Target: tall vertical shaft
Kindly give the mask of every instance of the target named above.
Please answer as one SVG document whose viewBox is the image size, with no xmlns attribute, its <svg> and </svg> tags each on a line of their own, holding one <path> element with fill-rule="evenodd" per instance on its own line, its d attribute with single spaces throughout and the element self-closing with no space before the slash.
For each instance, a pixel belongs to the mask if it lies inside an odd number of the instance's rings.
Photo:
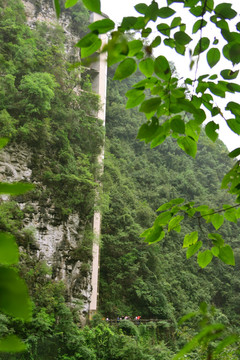
<svg viewBox="0 0 240 360">
<path fill-rule="evenodd" d="M 94 210 L 93 223 L 93 227 L 94 239 L 92 251 L 93 260 L 92 261 L 92 267 L 91 286 L 92 290 L 89 311 L 89 317 L 91 318 L 93 314 L 97 311 L 98 293 L 99 264 L 100 246 L 101 222 L 101 214 L 99 209 Z M 100 53 L 98 61 L 92 63 L 91 68 L 96 71 L 96 75 L 93 81 L 92 86 L 93 91 L 99 95 L 100 99 L 100 108 L 97 114 L 98 118 L 103 121 L 103 126 L 105 126 L 106 108 L 106 101 L 107 79 L 107 57 L 106 53 Z M 98 157 L 98 163 L 100 167 L 100 172 L 103 173 L 104 149 L 104 145 Z M 92 15 L 92 20 L 93 22 L 104 18 L 104 16 L 94 13 Z M 101 38 L 103 47 L 107 42 L 107 36 L 102 34 Z M 97 190 L 96 195 L 96 202 L 99 196 L 99 192 Z"/>
</svg>

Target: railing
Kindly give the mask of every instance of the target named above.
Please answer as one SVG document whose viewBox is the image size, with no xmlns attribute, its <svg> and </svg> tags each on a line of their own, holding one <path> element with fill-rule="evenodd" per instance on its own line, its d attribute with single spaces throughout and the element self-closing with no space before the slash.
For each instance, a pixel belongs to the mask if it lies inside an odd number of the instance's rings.
<svg viewBox="0 0 240 360">
<path fill-rule="evenodd" d="M 150 322 L 159 323 L 157 322 L 169 323 L 165 320 L 159 319 L 144 319 L 140 318 L 139 320 L 137 319 L 133 319 L 127 318 L 129 319 L 119 319 L 121 320 L 113 319 L 108 319 L 110 320 L 105 319 L 105 321 L 111 325 L 117 325 L 122 322 L 125 321 L 130 321 L 134 323 L 136 325 L 145 324 Z"/>
</svg>

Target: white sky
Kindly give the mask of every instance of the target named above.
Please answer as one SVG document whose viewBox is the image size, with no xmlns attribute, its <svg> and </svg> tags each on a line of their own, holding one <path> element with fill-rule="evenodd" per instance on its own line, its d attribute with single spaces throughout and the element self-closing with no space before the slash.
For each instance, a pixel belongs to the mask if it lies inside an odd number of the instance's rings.
<svg viewBox="0 0 240 360">
<path fill-rule="evenodd" d="M 101 9 L 103 13 L 107 14 L 110 18 L 116 22 L 120 22 L 123 16 L 141 16 L 134 10 L 134 5 L 143 2 L 150 4 L 152 0 L 101 0 L 102 7 Z M 189 57 L 187 51 L 185 57 L 177 54 L 173 49 L 163 46 L 159 48 L 160 53 L 163 49 L 165 52 L 161 54 L 166 56 L 174 62 L 180 77 L 185 77 L 195 78 L 195 70 L 190 72 L 189 67 Z M 231 131 L 225 122 L 221 117 L 214 117 L 213 120 L 218 122 L 220 125 L 219 137 L 227 146 L 230 151 L 240 146 L 240 137 Z M 203 74 L 218 73 L 223 64 L 223 58 L 220 59 L 219 65 L 221 62 L 221 67 L 217 65 L 211 70 L 209 68 L 205 59 L 207 54 L 203 53 L 200 59 L 200 66 L 198 71 L 198 75 Z M 231 94 L 227 96 L 227 101 L 221 98 L 217 98 L 217 102 L 220 107 L 224 107 L 226 102 L 231 101 L 239 102 L 240 94 L 235 95 Z M 232 8 L 239 12 L 240 10 L 240 0 L 215 0 L 215 4 L 222 2 L 233 3 Z M 192 16 L 187 18 L 187 24 L 191 30 L 193 22 L 198 20 Z M 159 7 L 167 6 L 167 1 L 158 0 Z M 175 10 L 182 12 L 182 4 L 175 4 Z M 186 15 L 180 13 L 181 18 L 186 22 Z M 226 68 L 231 68 L 230 62 L 226 61 Z M 227 118 L 231 118 L 231 114 L 230 116 L 226 112 Z M 162 22 L 167 22 L 167 19 L 162 19 Z M 193 48 L 195 47 L 190 42 L 190 47 Z M 238 13 L 238 20 L 235 22 L 240 21 L 239 14 Z M 214 36 L 215 27 L 212 27 Z M 234 80 L 239 82 L 239 78 Z M 236 66 L 235 70 L 239 68 Z M 221 106 L 220 102 L 224 105 Z M 209 34 L 205 35 L 209 37 Z M 211 118 L 209 115 L 209 121 Z"/>
</svg>

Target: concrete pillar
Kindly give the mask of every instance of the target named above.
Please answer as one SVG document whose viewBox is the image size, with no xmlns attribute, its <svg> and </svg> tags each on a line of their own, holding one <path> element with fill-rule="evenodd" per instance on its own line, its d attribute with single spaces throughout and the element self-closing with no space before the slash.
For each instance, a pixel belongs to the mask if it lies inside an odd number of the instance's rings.
<svg viewBox="0 0 240 360">
<path fill-rule="evenodd" d="M 100 253 L 100 245 L 101 223 L 101 214 L 99 210 L 95 210 L 93 220 L 93 227 L 94 239 L 92 252 L 93 258 L 92 265 L 91 282 L 91 286 L 92 290 L 90 303 L 89 310 L 89 318 L 91 319 L 94 314 L 97 310 L 98 300 L 98 289 L 99 267 L 100 261 L 99 257 Z M 107 53 L 103 53 L 98 56 L 98 61 L 93 62 L 90 67 L 95 70 L 95 76 L 92 83 L 92 87 L 93 91 L 97 93 L 100 97 L 100 101 L 101 105 L 97 115 L 98 118 L 103 121 L 103 126 L 105 126 L 106 108 L 106 101 L 107 79 Z M 104 149 L 104 145 L 98 157 L 98 162 L 100 166 L 101 172 L 103 174 Z M 91 17 L 92 22 L 103 19 L 107 16 L 92 13 Z M 102 42 L 103 47 L 107 42 L 107 35 L 100 35 Z M 100 193 L 96 192 L 96 198 L 98 199 Z"/>
</svg>

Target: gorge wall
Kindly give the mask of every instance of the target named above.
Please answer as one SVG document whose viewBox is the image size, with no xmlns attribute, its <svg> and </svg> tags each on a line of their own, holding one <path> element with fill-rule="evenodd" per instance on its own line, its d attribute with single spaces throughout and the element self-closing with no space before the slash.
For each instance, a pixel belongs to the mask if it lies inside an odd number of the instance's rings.
<svg viewBox="0 0 240 360">
<path fill-rule="evenodd" d="M 1 181 L 13 182 L 18 181 L 31 182 L 35 184 L 35 189 L 32 193 L 14 198 L 16 208 L 23 213 L 22 220 L 22 226 L 18 233 L 18 241 L 21 253 L 28 253 L 36 262 L 43 261 L 51 268 L 51 278 L 57 281 L 63 281 L 66 287 L 66 300 L 72 306 L 81 302 L 81 318 L 83 322 L 85 317 L 89 313 L 92 293 L 92 261 L 94 256 L 92 247 L 99 249 L 96 243 L 100 230 L 100 223 L 93 225 L 93 218 L 99 219 L 99 211 L 95 212 L 94 207 L 94 198 L 98 185 L 99 169 L 97 163 L 103 161 L 102 142 L 90 144 L 85 154 L 81 154 L 81 142 L 76 152 L 83 167 L 79 170 L 84 180 L 78 180 L 79 184 L 71 189 L 71 182 L 65 185 L 72 194 L 74 203 L 74 191 L 83 189 L 88 194 L 81 197 L 89 196 L 88 185 L 91 193 L 91 201 L 88 205 L 87 211 L 80 208 L 85 206 L 76 202 L 70 211 L 61 212 L 56 204 L 60 200 L 55 192 L 53 183 L 49 193 L 47 181 L 42 181 L 39 175 L 39 169 L 45 161 L 43 155 L 46 150 L 50 158 L 49 149 L 38 150 L 38 143 L 34 145 L 36 149 L 32 153 L 32 147 L 22 141 L 12 139 L 9 144 L 0 153 L 0 167 Z M 71 14 L 64 12 L 57 23 L 52 1 L 37 0 L 39 1 L 22 1 L 25 9 L 26 20 L 29 27 L 34 30 L 39 23 L 45 23 L 48 28 L 62 27 L 65 36 L 63 57 L 65 61 L 79 61 L 79 50 L 74 45 L 80 37 L 73 29 Z M 83 108 L 85 112 L 83 116 L 86 126 L 81 125 L 83 130 L 79 134 L 85 137 L 87 142 L 91 142 L 90 134 L 95 137 L 94 133 L 90 130 L 86 135 L 82 134 L 91 126 L 87 124 L 88 120 L 92 125 L 94 116 L 102 120 L 96 125 L 97 131 L 101 133 L 102 121 L 104 122 L 105 115 L 106 69 L 106 65 L 103 66 L 103 77 L 98 75 L 101 70 L 101 64 L 94 64 L 95 70 L 87 69 L 84 76 L 88 79 L 88 87 L 87 92 L 81 88 L 83 70 L 77 74 L 78 83 L 72 85 L 71 91 L 76 94 L 72 96 L 86 97 L 81 100 L 76 100 L 83 103 L 89 100 L 89 108 Z M 89 78 L 94 90 L 99 93 L 99 82 L 104 81 L 101 100 L 102 105 L 91 106 L 91 97 L 97 99 L 90 88 Z M 7 196 L 2 196 L 1 204 L 9 200 Z M 94 283 L 96 284 L 98 275 L 98 269 L 94 276 Z M 71 174 L 70 181 L 75 181 L 76 174 Z M 84 178 L 84 172 L 88 172 L 89 180 Z M 94 155 L 90 158 L 88 154 L 90 149 Z M 97 291 L 96 287 L 94 300 L 96 303 Z M 81 114 L 81 105 L 76 108 Z M 48 148 L 52 141 L 48 141 Z M 97 233 L 93 234 L 93 227 Z M 29 241 L 25 240 L 28 235 Z M 94 79 L 90 77 L 94 74 Z M 81 119 L 77 119 L 81 124 Z M 76 149 L 79 144 L 75 144 Z"/>
</svg>

